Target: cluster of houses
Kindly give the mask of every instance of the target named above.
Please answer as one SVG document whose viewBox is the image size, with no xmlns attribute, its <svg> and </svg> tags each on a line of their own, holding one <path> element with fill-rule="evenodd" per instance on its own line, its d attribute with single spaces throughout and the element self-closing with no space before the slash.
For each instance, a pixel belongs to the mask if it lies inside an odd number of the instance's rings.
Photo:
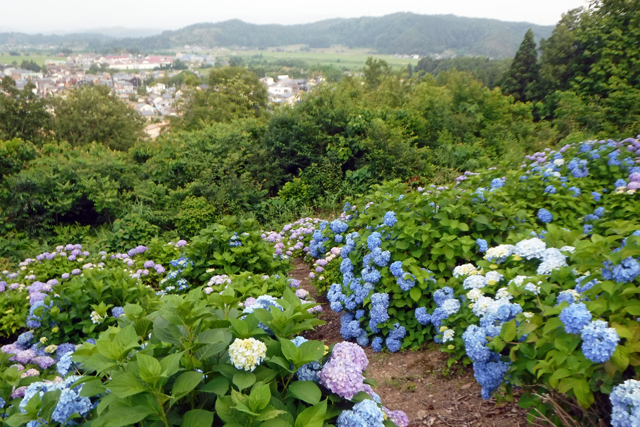
<svg viewBox="0 0 640 427">
<path fill-rule="evenodd" d="M 269 102 L 276 104 L 286 104 L 291 105 L 299 101 L 302 93 L 306 92 L 312 87 L 324 81 L 323 77 L 319 76 L 314 79 L 293 79 L 286 75 L 279 75 L 276 80 L 271 77 L 260 78 L 260 80 L 267 88 Z"/>
</svg>

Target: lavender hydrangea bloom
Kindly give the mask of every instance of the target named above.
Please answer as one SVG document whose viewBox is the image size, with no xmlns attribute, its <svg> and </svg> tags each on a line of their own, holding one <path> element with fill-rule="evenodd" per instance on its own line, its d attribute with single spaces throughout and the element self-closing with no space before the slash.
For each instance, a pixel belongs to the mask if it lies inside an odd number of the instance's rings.
<svg viewBox="0 0 640 427">
<path fill-rule="evenodd" d="M 319 382 L 329 390 L 343 398 L 350 399 L 357 393 L 362 390 L 364 377 L 353 361 L 346 359 L 332 358 L 322 369 L 318 374 Z"/>
<path fill-rule="evenodd" d="M 350 342 L 342 342 L 334 345 L 331 355 L 331 359 L 347 359 L 353 362 L 356 368 L 363 372 L 368 366 L 368 359 L 364 351 L 360 346 Z"/>
<path fill-rule="evenodd" d="M 116 318 L 118 318 L 123 315 L 124 315 L 124 308 L 122 307 L 113 307 L 112 310 L 112 316 Z"/>
</svg>

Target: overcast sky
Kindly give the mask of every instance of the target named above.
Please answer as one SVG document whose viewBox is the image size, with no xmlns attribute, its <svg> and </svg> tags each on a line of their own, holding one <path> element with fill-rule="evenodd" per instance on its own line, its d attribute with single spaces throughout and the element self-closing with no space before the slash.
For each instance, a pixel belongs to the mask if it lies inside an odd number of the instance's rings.
<svg viewBox="0 0 640 427">
<path fill-rule="evenodd" d="M 305 1 L 283 0 L 267 1 L 233 0 L 229 1 L 211 0 L 110 0 L 106 1 L 86 0 L 31 0 L 27 1 L 3 1 L 0 17 L 0 31 L 46 32 L 63 30 L 67 31 L 120 26 L 130 28 L 176 29 L 195 23 L 240 19 L 247 22 L 263 24 L 271 23 L 288 24 L 312 22 L 324 19 L 340 17 L 380 16 L 396 12 L 411 12 L 423 14 L 454 14 L 460 16 L 490 18 L 509 21 L 522 21 L 545 25 L 554 25 L 560 18 L 562 13 L 574 8 L 587 5 L 587 0 L 393 0 L 333 0 Z"/>
</svg>

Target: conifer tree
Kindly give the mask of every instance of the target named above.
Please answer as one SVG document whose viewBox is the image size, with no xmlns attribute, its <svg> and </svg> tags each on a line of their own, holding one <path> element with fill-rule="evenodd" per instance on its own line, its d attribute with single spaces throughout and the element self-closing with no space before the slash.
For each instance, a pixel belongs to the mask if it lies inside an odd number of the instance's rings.
<svg viewBox="0 0 640 427">
<path fill-rule="evenodd" d="M 524 102 L 535 99 L 539 80 L 539 66 L 537 58 L 537 51 L 533 33 L 530 28 L 525 35 L 524 39 L 519 48 L 509 70 L 505 76 L 504 82 L 502 86 L 503 93 L 513 95 L 515 99 Z"/>
</svg>

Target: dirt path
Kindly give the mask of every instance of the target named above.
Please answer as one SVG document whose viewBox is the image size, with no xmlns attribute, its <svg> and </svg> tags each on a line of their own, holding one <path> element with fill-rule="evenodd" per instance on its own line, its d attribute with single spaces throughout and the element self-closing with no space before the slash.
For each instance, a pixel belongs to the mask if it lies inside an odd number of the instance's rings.
<svg viewBox="0 0 640 427">
<path fill-rule="evenodd" d="M 527 426 L 525 412 L 514 403 L 497 404 L 495 398 L 484 402 L 480 395 L 480 387 L 473 377 L 472 369 L 457 368 L 447 369 L 446 364 L 446 354 L 438 351 L 432 351 L 427 349 L 393 354 L 388 352 L 374 353 L 369 346 L 365 350 L 370 363 L 366 371 L 367 377 L 375 379 L 378 383 L 376 391 L 381 397 L 383 403 L 392 410 L 402 409 L 408 415 L 411 427 L 426 426 L 489 427 L 506 427 Z M 329 344 L 343 341 L 340 332 L 340 315 L 331 310 L 325 296 L 317 294 L 308 277 L 310 271 L 307 265 L 300 259 L 296 259 L 291 276 L 301 281 L 301 287 L 307 290 L 315 300 L 323 304 L 324 311 L 318 317 L 328 323 L 305 335 L 307 339 L 323 340 Z"/>
</svg>

